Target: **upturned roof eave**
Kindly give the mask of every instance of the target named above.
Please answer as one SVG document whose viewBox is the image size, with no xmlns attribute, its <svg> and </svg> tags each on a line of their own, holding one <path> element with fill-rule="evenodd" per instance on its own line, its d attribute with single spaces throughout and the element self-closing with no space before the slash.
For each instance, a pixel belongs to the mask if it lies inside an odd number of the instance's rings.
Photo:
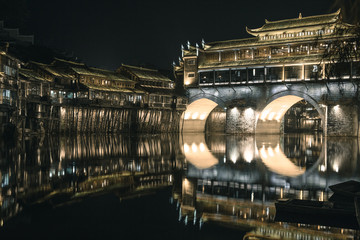
<svg viewBox="0 0 360 240">
<path fill-rule="evenodd" d="M 339 10 L 333 13 L 320 15 L 304 17 L 294 18 L 290 19 L 286 19 L 275 21 L 270 21 L 265 19 L 265 23 L 262 27 L 253 29 L 246 27 L 246 31 L 250 34 L 254 36 L 256 36 L 260 33 L 273 31 L 277 31 L 285 29 L 289 29 L 289 27 L 281 27 L 277 29 L 264 29 L 270 24 L 281 24 L 285 22 L 289 22 L 293 21 L 294 22 L 299 21 L 309 20 L 313 19 L 315 23 L 307 25 L 305 22 L 303 26 L 296 26 L 296 28 L 300 27 L 304 27 L 315 26 L 320 25 L 333 24 L 341 20 L 340 13 L 341 13 L 341 9 L 339 9 Z M 315 19 L 317 18 L 329 18 L 327 23 L 322 22 L 318 20 Z"/>
</svg>

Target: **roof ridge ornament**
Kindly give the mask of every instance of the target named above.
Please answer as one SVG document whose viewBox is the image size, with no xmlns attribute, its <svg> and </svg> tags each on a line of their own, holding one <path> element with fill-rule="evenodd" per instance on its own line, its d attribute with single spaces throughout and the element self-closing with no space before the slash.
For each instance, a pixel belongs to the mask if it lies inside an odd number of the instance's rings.
<svg viewBox="0 0 360 240">
<path fill-rule="evenodd" d="M 299 15 L 299 19 L 302 19 L 302 13 L 300 11 Z"/>
</svg>

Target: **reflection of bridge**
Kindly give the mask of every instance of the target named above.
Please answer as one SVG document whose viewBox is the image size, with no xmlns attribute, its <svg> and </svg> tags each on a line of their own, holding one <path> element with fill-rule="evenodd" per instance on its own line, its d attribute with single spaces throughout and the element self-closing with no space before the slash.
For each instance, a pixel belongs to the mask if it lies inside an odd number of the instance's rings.
<svg viewBox="0 0 360 240">
<path fill-rule="evenodd" d="M 340 26 L 345 29 L 351 29 L 351 25 L 342 22 L 341 13 L 338 11 L 331 14 L 301 18 L 288 19 L 284 21 L 265 21 L 264 26 L 257 29 L 246 29 L 252 38 L 223 41 L 208 43 L 202 42 L 202 46 L 187 44 L 187 49 L 182 48 L 182 58 L 175 70 L 178 78 L 184 81 L 190 104 L 183 116 L 183 132 L 203 132 L 207 117 L 216 106 L 223 108 L 226 113 L 225 129 L 226 133 L 246 133 L 250 134 L 279 133 L 282 119 L 287 110 L 299 101 L 304 100 L 313 106 L 317 111 L 321 120 L 324 135 L 333 136 L 358 136 L 358 96 L 359 62 L 334 63 L 324 57 L 324 53 L 328 52 L 340 37 L 343 43 L 350 35 L 341 35 L 335 29 Z"/>
<path fill-rule="evenodd" d="M 207 222 L 217 223 L 225 229 L 241 229 L 241 231 L 255 233 L 264 236 L 271 236 L 275 239 L 281 238 L 292 239 L 312 239 L 316 236 L 322 239 L 347 239 L 347 237 L 352 236 L 355 232 L 349 229 L 342 229 L 350 226 L 346 223 L 337 223 L 339 228 L 302 224 L 283 224 L 274 221 L 275 215 L 274 199 L 282 197 L 297 197 L 301 199 L 307 199 L 316 197 L 320 200 L 327 200 L 330 195 L 322 190 L 308 189 L 288 189 L 281 187 L 260 184 L 225 182 L 215 180 L 192 178 L 185 178 L 182 183 L 182 194 L 179 200 L 180 205 L 179 212 L 179 220 L 184 219 L 185 224 L 195 224 L 199 221 L 200 227 L 206 227 Z"/>
<path fill-rule="evenodd" d="M 186 160 L 190 163 L 188 166 L 187 176 L 202 179 L 225 182 L 234 182 L 250 184 L 264 184 L 267 186 L 289 187 L 302 190 L 304 186 L 316 189 L 325 189 L 330 185 L 350 179 L 360 179 L 356 169 L 359 169 L 357 158 L 357 154 L 358 148 L 356 144 L 356 139 L 348 138 L 342 140 L 338 139 L 325 138 L 320 142 L 310 135 L 302 139 L 297 147 L 299 149 L 303 148 L 304 153 L 304 158 L 308 161 L 307 165 L 297 165 L 295 157 L 288 158 L 284 152 L 284 149 L 290 147 L 285 145 L 279 136 L 272 135 L 266 136 L 240 136 L 236 137 L 232 136 L 225 140 L 217 137 L 208 137 L 207 140 L 211 143 L 211 147 L 208 147 L 203 134 L 183 134 L 183 149 Z"/>
</svg>

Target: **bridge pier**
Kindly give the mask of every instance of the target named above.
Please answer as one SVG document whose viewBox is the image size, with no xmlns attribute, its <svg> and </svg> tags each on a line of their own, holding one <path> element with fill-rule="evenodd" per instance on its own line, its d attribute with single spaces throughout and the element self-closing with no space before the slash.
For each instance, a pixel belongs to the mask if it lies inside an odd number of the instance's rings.
<svg viewBox="0 0 360 240">
<path fill-rule="evenodd" d="M 226 121 L 225 132 L 231 134 L 239 133 L 240 134 L 255 134 L 256 113 L 254 109 L 250 107 L 231 107 L 233 108 L 228 108 L 226 111 Z"/>
<path fill-rule="evenodd" d="M 341 104 L 331 104 L 327 105 L 327 113 L 326 115 L 327 119 L 326 130 L 327 130 L 325 135 L 330 136 L 343 136 L 347 137 L 352 136 L 359 136 L 359 115 L 358 106 L 354 103 L 346 105 L 345 104 L 339 105 Z"/>
</svg>

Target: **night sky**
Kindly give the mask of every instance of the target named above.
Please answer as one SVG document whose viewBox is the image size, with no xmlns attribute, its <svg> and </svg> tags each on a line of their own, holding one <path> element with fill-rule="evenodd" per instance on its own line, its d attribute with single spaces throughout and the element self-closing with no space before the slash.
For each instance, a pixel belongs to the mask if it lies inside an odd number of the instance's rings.
<svg viewBox="0 0 360 240">
<path fill-rule="evenodd" d="M 250 37 L 245 30 L 245 26 L 252 28 L 261 27 L 264 23 L 264 19 L 275 20 L 298 17 L 300 11 L 303 17 L 311 15 L 324 14 L 332 11 L 332 0 L 303 0 L 299 1 L 281 0 L 271 1 L 255 0 L 249 1 L 203 0 L 199 1 L 127 0 L 71 0 L 0 0 L 0 2 L 6 2 L 6 8 L 1 10 L 3 17 L 11 27 L 17 24 L 23 32 L 34 34 L 36 43 L 72 54 L 88 65 L 113 70 L 123 63 L 136 65 L 151 66 L 164 69 L 170 68 L 173 60 L 177 61 L 181 53 L 180 48 L 181 43 L 185 45 L 188 39 L 193 46 L 197 41 L 200 45 L 202 37 L 207 42 Z"/>
</svg>

